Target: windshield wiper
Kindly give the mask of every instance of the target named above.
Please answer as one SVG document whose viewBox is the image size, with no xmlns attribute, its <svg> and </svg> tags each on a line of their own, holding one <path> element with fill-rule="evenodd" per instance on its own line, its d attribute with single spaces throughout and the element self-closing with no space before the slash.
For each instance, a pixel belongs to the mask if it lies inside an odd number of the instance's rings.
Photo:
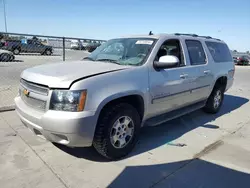
<svg viewBox="0 0 250 188">
<path fill-rule="evenodd" d="M 95 60 L 89 57 L 84 57 L 83 60 L 88 60 L 95 61 Z"/>
<path fill-rule="evenodd" d="M 126 65 L 131 66 L 139 66 L 140 64 L 127 63 L 121 65 L 125 65 L 126 67 Z"/>
<path fill-rule="evenodd" d="M 117 60 L 110 59 L 106 59 L 102 58 L 104 59 L 96 59 L 96 61 L 104 61 L 114 63 L 120 65 L 121 65 L 120 62 L 119 64 Z"/>
</svg>

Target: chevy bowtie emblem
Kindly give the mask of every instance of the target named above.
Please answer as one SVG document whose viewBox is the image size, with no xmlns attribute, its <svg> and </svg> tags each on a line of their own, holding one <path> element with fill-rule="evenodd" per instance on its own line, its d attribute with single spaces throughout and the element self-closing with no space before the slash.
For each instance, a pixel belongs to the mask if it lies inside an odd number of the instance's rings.
<svg viewBox="0 0 250 188">
<path fill-rule="evenodd" d="M 26 88 L 25 90 L 24 88 L 23 93 L 25 96 L 29 96 L 29 92 L 30 93 Z"/>
</svg>

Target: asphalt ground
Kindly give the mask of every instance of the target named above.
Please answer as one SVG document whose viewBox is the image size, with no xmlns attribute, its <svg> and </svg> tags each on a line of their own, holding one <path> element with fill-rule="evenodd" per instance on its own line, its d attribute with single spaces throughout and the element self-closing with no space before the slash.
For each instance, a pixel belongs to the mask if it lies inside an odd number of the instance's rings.
<svg viewBox="0 0 250 188">
<path fill-rule="evenodd" d="M 140 138 L 134 150 L 129 156 L 122 160 L 110 162 L 105 160 L 97 154 L 93 148 L 69 148 L 62 146 L 53 144 L 36 136 L 25 127 L 22 124 L 17 116 L 15 111 L 0 113 L 0 187 L 7 188 L 14 188 L 18 187 L 27 188 L 32 188 L 36 187 L 41 188 L 96 188 L 111 187 L 138 188 L 151 187 L 162 188 L 235 188 L 248 188 L 250 184 L 250 102 L 250 82 L 250 67 L 240 67 L 236 66 L 235 81 L 233 87 L 226 93 L 223 105 L 219 113 L 214 115 L 207 114 L 200 110 L 194 112 L 156 127 L 149 127 L 142 130 Z"/>
</svg>

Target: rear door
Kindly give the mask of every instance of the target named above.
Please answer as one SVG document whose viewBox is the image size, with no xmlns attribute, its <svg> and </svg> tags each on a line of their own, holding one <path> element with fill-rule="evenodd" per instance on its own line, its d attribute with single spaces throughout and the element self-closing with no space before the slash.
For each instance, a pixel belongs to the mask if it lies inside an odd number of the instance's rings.
<svg viewBox="0 0 250 188">
<path fill-rule="evenodd" d="M 196 79 L 192 82 L 193 84 L 190 93 L 191 101 L 193 102 L 197 102 L 207 98 L 209 96 L 210 92 L 211 85 L 213 82 L 213 76 L 211 69 L 211 64 L 208 64 L 208 59 L 207 54 L 206 54 L 204 49 L 204 45 L 201 41 L 197 40 L 186 39 L 185 42 L 188 53 L 188 57 L 190 62 L 190 67 L 192 67 L 192 71 L 191 76 Z"/>
<path fill-rule="evenodd" d="M 33 45 L 34 43 L 35 52 L 38 53 L 43 53 L 45 51 L 45 47 L 42 43 L 38 41 L 34 41 Z"/>
</svg>

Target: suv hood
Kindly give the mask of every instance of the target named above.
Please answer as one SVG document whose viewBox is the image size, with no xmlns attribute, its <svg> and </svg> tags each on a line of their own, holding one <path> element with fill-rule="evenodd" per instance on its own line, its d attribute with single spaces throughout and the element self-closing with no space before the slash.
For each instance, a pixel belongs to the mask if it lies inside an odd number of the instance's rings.
<svg viewBox="0 0 250 188">
<path fill-rule="evenodd" d="M 69 88 L 73 81 L 77 80 L 82 78 L 83 79 L 87 77 L 96 76 L 99 74 L 102 74 L 127 68 L 131 66 L 123 66 L 107 62 L 103 62 L 97 61 L 99 62 L 87 61 L 83 60 L 81 61 L 61 62 L 50 64 L 42 65 L 27 69 L 22 72 L 21 77 L 22 78 L 28 81 L 39 84 L 47 86 L 51 88 Z"/>
</svg>

